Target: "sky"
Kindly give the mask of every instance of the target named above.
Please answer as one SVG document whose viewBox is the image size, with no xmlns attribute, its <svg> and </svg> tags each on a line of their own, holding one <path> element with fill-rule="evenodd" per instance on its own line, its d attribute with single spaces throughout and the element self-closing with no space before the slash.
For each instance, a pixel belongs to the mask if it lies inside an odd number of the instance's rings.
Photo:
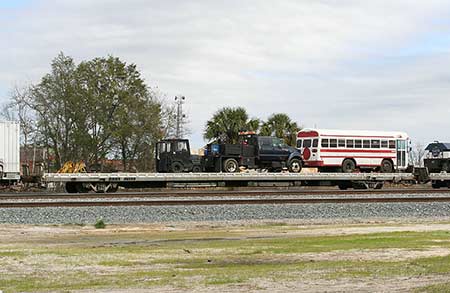
<svg viewBox="0 0 450 293">
<path fill-rule="evenodd" d="M 450 67 L 450 1 L 379 0 L 375 1 L 345 0 L 336 1 L 316 0 L 249 1 L 241 0 L 216 1 L 90 0 L 0 0 L 0 103 L 6 102 L 13 86 L 39 82 L 42 76 L 50 71 L 51 60 L 61 52 L 74 58 L 76 62 L 109 55 L 113 55 L 128 63 L 135 63 L 148 84 L 165 94 L 170 103 L 175 95 L 184 95 L 186 99 L 185 109 L 188 116 L 191 142 L 195 149 L 205 144 L 202 135 L 206 121 L 222 106 L 245 107 L 250 116 L 265 119 L 273 113 L 286 113 L 301 126 L 337 129 L 396 130 L 408 132 L 414 142 L 450 141 Z"/>
</svg>

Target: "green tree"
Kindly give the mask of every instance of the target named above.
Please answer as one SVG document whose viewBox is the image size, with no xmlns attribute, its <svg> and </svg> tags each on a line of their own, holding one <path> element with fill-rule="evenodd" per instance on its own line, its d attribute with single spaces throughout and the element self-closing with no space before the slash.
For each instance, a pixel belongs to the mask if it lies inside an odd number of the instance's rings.
<svg viewBox="0 0 450 293">
<path fill-rule="evenodd" d="M 100 164 L 107 158 L 121 158 L 125 170 L 137 169 L 150 170 L 153 158 L 153 147 L 156 141 L 162 137 L 161 113 L 162 105 L 148 88 L 134 64 L 127 64 L 116 57 L 98 58 L 81 62 L 78 66 L 74 63 L 73 59 L 61 53 L 53 60 L 51 72 L 43 77 L 40 83 L 32 87 L 29 104 L 30 108 L 34 110 L 38 129 L 44 145 L 48 147 L 55 156 L 56 168 L 60 167 L 64 162 L 83 160 L 90 166 Z"/>
<path fill-rule="evenodd" d="M 37 122 L 37 127 L 43 139 L 43 143 L 51 149 L 54 155 L 56 167 L 59 168 L 65 161 L 76 160 L 78 151 L 76 143 L 74 140 L 74 128 L 77 117 L 76 104 L 77 95 L 76 72 L 76 66 L 72 58 L 61 53 L 52 61 L 51 68 L 51 72 L 45 75 L 38 85 L 32 86 L 31 93 L 31 99 L 29 103 L 30 108 L 34 110 Z"/>
<path fill-rule="evenodd" d="M 156 140 L 160 138 L 160 116 L 161 108 L 158 102 L 153 98 L 134 64 L 127 65 L 118 58 L 111 56 L 107 58 L 96 58 L 90 61 L 83 62 L 77 67 L 80 89 L 80 102 L 86 109 L 82 115 L 83 119 L 78 120 L 79 139 L 88 147 L 84 151 L 84 156 L 88 162 L 96 163 L 100 161 L 113 151 L 118 150 L 125 170 L 129 170 L 146 152 L 150 152 Z"/>
<path fill-rule="evenodd" d="M 226 107 L 217 111 L 210 120 L 207 121 L 206 126 L 204 133 L 204 138 L 210 140 L 216 140 L 220 139 L 226 141 L 230 143 L 236 143 L 238 140 L 238 135 L 240 131 L 257 131 L 260 123 L 258 119 L 250 119 L 245 109 L 241 107 L 231 108 L 233 107 Z"/>
<path fill-rule="evenodd" d="M 267 121 L 262 124 L 260 132 L 261 135 L 271 136 L 275 136 L 284 139 L 287 144 L 291 145 L 295 145 L 296 139 L 297 134 L 300 129 L 297 124 L 297 123 L 292 121 L 290 117 L 286 114 L 282 113 L 276 113 L 278 114 L 273 114 L 269 117 Z"/>
</svg>

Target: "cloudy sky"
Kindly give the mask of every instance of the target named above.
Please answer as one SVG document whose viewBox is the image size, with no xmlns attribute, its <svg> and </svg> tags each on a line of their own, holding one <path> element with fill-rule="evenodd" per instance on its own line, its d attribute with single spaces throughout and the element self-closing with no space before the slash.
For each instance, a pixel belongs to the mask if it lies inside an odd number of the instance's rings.
<svg viewBox="0 0 450 293">
<path fill-rule="evenodd" d="M 253 1 L 237 0 L 218 1 L 82 0 L 0 0 L 0 102 L 5 102 L 12 86 L 37 81 L 50 70 L 50 62 L 61 50 L 78 62 L 100 56 L 114 55 L 127 62 L 137 64 L 148 84 L 158 87 L 170 100 L 176 95 L 184 95 L 187 99 L 186 109 L 189 115 L 191 135 L 195 148 L 203 145 L 202 132 L 206 121 L 219 108 L 225 106 L 244 106 L 251 116 L 265 118 L 275 112 L 285 112 L 304 127 L 394 130 L 407 131 L 415 141 L 450 140 L 450 1 L 332 0 Z"/>
</svg>

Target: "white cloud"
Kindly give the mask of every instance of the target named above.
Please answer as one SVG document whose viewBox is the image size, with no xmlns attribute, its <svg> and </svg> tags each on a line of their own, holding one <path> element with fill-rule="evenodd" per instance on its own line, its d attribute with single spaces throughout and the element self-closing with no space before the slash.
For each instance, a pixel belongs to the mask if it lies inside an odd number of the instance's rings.
<svg viewBox="0 0 450 293">
<path fill-rule="evenodd" d="M 450 11 L 450 4 L 446 1 L 280 1 L 159 1 L 77 0 L 55 1 L 43 0 L 15 11 L 1 12 L 9 17 L 0 17 L 0 25 L 5 29 L 0 32 L 2 54 L 0 60 L 3 69 L 0 75 L 0 89 L 5 91 L 15 83 L 31 80 L 36 81 L 49 70 L 49 63 L 61 50 L 78 61 L 108 54 L 113 54 L 128 62 L 136 63 L 149 83 L 156 85 L 169 96 L 182 94 L 186 96 L 195 146 L 201 146 L 201 132 L 206 121 L 214 111 L 223 106 L 245 106 L 252 116 L 266 117 L 274 112 L 286 112 L 304 126 L 340 127 L 406 130 L 419 140 L 447 139 L 439 136 L 450 124 L 444 118 L 450 113 L 444 106 L 448 100 L 450 55 L 445 43 L 439 43 L 438 47 L 424 44 L 420 40 L 434 41 L 431 36 L 447 32 L 446 20 Z"/>
</svg>

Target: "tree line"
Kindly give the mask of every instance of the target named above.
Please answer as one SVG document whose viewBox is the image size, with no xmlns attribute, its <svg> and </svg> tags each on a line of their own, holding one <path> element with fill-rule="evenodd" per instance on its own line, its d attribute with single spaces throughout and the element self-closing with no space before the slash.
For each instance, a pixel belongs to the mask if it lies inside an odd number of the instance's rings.
<svg viewBox="0 0 450 293">
<path fill-rule="evenodd" d="M 176 110 L 174 105 L 165 99 L 163 94 L 147 85 L 135 64 L 128 64 L 113 56 L 96 58 L 76 64 L 72 57 L 61 53 L 51 61 L 51 70 L 40 79 L 39 83 L 13 89 L 10 101 L 4 106 L 2 114 L 7 119 L 20 121 L 22 136 L 22 144 L 25 148 L 31 146 L 46 150 L 51 170 L 57 170 L 67 161 L 84 161 L 90 169 L 97 169 L 103 172 L 103 162 L 107 159 L 121 160 L 123 171 L 152 171 L 154 167 L 154 146 L 159 139 L 174 137 L 176 122 Z M 265 121 L 255 118 L 250 119 L 245 109 L 241 107 L 234 108 L 226 107 L 217 111 L 205 125 L 204 138 L 210 140 L 222 139 L 234 144 L 238 138 L 238 133 L 243 130 L 256 131 L 262 135 L 274 135 L 285 139 L 288 144 L 294 144 L 296 133 L 300 128 L 285 114 L 274 114 Z"/>
<path fill-rule="evenodd" d="M 265 121 L 258 118 L 250 118 L 246 110 L 242 107 L 226 107 L 217 111 L 210 120 L 207 120 L 204 134 L 204 138 L 208 140 L 219 140 L 231 143 L 236 143 L 238 140 L 239 131 L 254 131 L 254 132 L 264 136 L 275 136 L 283 139 L 288 145 L 295 146 L 297 134 L 300 129 L 297 123 L 293 121 L 287 114 L 281 113 L 277 113 L 273 114 Z"/>
</svg>

